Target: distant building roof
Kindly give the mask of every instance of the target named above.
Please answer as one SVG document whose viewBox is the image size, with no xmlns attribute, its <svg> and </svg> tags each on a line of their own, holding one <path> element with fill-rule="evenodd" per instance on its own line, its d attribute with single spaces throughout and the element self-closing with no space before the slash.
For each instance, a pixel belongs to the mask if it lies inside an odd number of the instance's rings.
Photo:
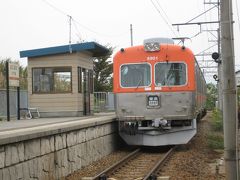
<svg viewBox="0 0 240 180">
<path fill-rule="evenodd" d="M 109 51 L 107 48 L 95 42 L 84 42 L 86 43 L 82 43 L 67 45 L 51 47 L 36 49 L 21 51 L 20 52 L 20 56 L 21 58 L 26 57 L 36 57 L 52 55 L 61 54 L 72 52 L 77 52 L 88 51 L 94 54 L 92 55 L 95 57 L 106 55 Z"/>
</svg>

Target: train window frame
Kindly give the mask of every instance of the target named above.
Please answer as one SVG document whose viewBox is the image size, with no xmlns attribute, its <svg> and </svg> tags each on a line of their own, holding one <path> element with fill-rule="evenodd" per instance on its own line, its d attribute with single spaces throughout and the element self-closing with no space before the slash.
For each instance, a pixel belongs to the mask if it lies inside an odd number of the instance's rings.
<svg viewBox="0 0 240 180">
<path fill-rule="evenodd" d="M 121 88 L 127 88 L 125 89 L 136 88 L 142 88 L 151 87 L 152 85 L 152 75 L 153 77 L 152 71 L 153 73 L 152 69 L 152 65 L 151 64 L 147 62 L 142 62 L 144 63 L 124 63 L 120 65 L 119 70 L 119 83 Z M 122 81 L 121 74 L 121 69 L 123 65 L 130 65 L 132 64 L 144 64 L 149 65 L 150 69 L 150 81 L 149 85 L 145 86 L 136 86 L 126 87 L 122 86 L 121 79 Z"/>
<path fill-rule="evenodd" d="M 158 62 L 154 64 L 154 83 L 155 87 L 183 87 L 187 85 L 188 83 L 188 66 L 186 62 L 182 61 L 169 61 L 171 62 L 167 61 L 169 62 Z M 160 86 L 156 84 L 156 75 L 155 77 L 156 69 L 156 65 L 161 63 L 162 65 L 163 63 L 166 64 L 177 63 L 181 64 L 185 64 L 186 70 L 185 69 L 185 74 L 186 80 L 184 84 L 180 85 L 162 85 Z"/>
</svg>

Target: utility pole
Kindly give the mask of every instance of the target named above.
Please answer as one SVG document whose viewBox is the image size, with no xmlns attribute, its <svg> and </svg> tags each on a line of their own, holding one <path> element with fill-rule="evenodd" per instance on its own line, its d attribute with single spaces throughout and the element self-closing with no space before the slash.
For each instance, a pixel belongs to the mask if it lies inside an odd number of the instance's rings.
<svg viewBox="0 0 240 180">
<path fill-rule="evenodd" d="M 130 36 L 131 42 L 131 46 L 133 46 L 133 33 L 132 24 L 130 24 Z"/>
<path fill-rule="evenodd" d="M 71 32 L 72 34 L 71 30 L 72 24 L 71 25 L 72 21 L 72 16 L 68 15 L 69 19 L 69 52 L 72 53 L 71 40 Z"/>
<path fill-rule="evenodd" d="M 233 31 L 232 5 L 232 0 L 221 0 L 221 47 L 222 69 L 222 81 L 223 103 L 223 111 L 224 133 L 224 154 L 226 175 L 226 179 L 233 180 L 238 180 L 238 169 L 237 158 L 238 160 L 237 151 L 237 137 L 236 139 L 237 133 L 237 111 L 236 104 L 237 106 L 236 89 L 235 77 L 234 56 Z"/>
<path fill-rule="evenodd" d="M 218 110 L 219 108 L 221 115 L 223 111 L 223 105 L 222 90 L 222 78 L 223 78 L 222 74 L 222 70 L 221 55 L 219 57 L 219 61 L 217 69 L 218 69 L 218 77 L 219 81 L 217 83 L 218 89 L 217 87 L 218 91 Z M 218 53 L 221 54 L 220 52 L 221 50 L 220 32 L 220 26 L 217 31 L 218 35 Z"/>
</svg>

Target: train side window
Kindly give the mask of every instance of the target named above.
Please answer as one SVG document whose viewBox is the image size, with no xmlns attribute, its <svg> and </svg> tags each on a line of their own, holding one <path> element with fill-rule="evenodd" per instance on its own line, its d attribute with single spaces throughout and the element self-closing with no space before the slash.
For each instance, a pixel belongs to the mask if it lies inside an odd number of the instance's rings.
<svg viewBox="0 0 240 180">
<path fill-rule="evenodd" d="M 134 87 L 143 87 L 150 86 L 151 82 L 151 67 L 150 65 L 145 63 L 140 63 L 142 64 L 123 64 L 120 68 L 120 72 L 121 76 L 120 77 L 121 87 L 127 88 Z"/>
<path fill-rule="evenodd" d="M 186 83 L 186 64 L 182 63 L 157 63 L 155 66 L 155 85 L 158 86 L 178 86 L 185 85 Z"/>
</svg>

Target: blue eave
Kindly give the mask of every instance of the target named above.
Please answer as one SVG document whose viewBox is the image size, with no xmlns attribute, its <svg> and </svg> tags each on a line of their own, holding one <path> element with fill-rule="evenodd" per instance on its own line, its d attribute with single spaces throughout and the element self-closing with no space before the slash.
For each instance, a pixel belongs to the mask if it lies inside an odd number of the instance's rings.
<svg viewBox="0 0 240 180">
<path fill-rule="evenodd" d="M 30 50 L 20 51 L 20 56 L 21 58 L 26 57 L 38 57 L 52 55 L 63 54 L 73 52 L 77 52 L 88 51 L 92 53 L 94 57 L 102 56 L 106 55 L 109 51 L 107 48 L 95 42 L 87 42 L 83 43 L 75 44 L 59 46 L 44 48 Z"/>
</svg>

